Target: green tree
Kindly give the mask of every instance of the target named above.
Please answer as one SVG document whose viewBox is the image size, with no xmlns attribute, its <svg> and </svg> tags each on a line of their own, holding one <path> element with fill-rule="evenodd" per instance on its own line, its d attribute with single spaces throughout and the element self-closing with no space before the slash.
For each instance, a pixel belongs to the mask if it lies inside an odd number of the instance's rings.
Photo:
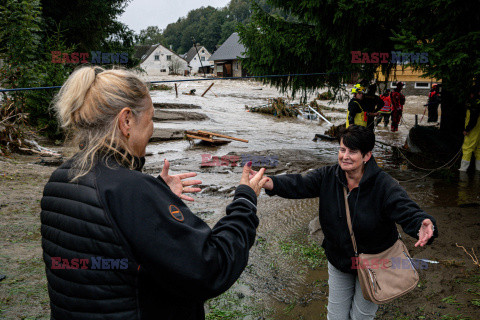
<svg viewBox="0 0 480 320">
<path fill-rule="evenodd" d="M 394 26 L 395 12 L 381 15 L 377 12 L 390 12 L 388 4 L 377 2 L 359 3 L 362 1 L 330 1 L 296 0 L 278 1 L 272 0 L 261 6 L 252 1 L 253 14 L 251 23 L 239 26 L 240 37 L 247 50 L 247 57 L 242 64 L 254 75 L 274 74 L 305 73 L 329 73 L 328 76 L 273 78 L 264 80 L 275 85 L 283 91 L 291 90 L 294 95 L 299 91 L 304 92 L 328 85 L 338 91 L 343 83 L 352 81 L 352 76 L 368 79 L 373 79 L 377 65 L 369 64 L 351 64 L 351 51 L 376 52 L 391 52 L 394 48 L 394 44 L 390 37 L 390 29 Z M 391 69 L 392 65 L 383 65 L 386 71 Z M 264 10 L 269 4 L 272 14 Z"/>
<path fill-rule="evenodd" d="M 192 46 L 194 41 L 203 45 L 212 53 L 216 50 L 217 46 L 222 44 L 236 29 L 237 25 L 249 21 L 251 14 L 249 0 L 231 0 L 229 4 L 223 8 L 203 7 L 192 10 L 184 17 L 180 18 L 177 22 L 169 24 L 165 29 L 163 33 L 166 44 L 171 45 L 176 52 L 183 53 L 189 50 Z M 264 4 L 264 0 L 260 2 Z"/>
<path fill-rule="evenodd" d="M 0 69 L 0 73 L 2 76 L 0 80 L 0 86 L 6 88 L 11 88 L 28 87 L 35 81 L 35 74 L 33 71 L 36 61 L 38 49 L 41 42 L 41 10 L 39 1 L 15 0 L 7 0 L 4 4 L 0 5 L 0 59 L 4 61 Z M 24 93 L 19 92 L 11 94 L 19 108 L 24 102 Z"/>
<path fill-rule="evenodd" d="M 239 28 L 240 37 L 247 49 L 247 57 L 243 63 L 250 73 L 257 75 L 268 74 L 309 73 L 329 73 L 328 76 L 276 78 L 264 80 L 284 90 L 303 91 L 329 86 L 337 91 L 342 88 L 342 84 L 359 78 L 369 80 L 374 80 L 376 69 L 380 66 L 388 76 L 393 64 L 353 64 L 351 55 L 351 51 L 374 52 L 390 52 L 396 50 L 405 50 L 409 52 L 429 52 L 430 63 L 414 66 L 426 73 L 444 81 L 444 100 L 442 108 L 442 130 L 454 134 L 460 134 L 463 120 L 462 110 L 457 108 L 465 97 L 469 87 L 479 74 L 479 12 L 460 0 L 414 1 L 379 1 L 347 0 L 333 1 L 299 0 L 267 0 L 267 5 L 272 6 L 274 10 L 281 10 L 281 14 L 270 14 L 252 0 L 253 17 L 251 22 Z"/>
<path fill-rule="evenodd" d="M 68 1 L 42 0 L 42 10 L 45 23 L 43 29 L 49 34 L 54 34 L 59 27 L 66 46 L 73 48 L 77 52 L 87 52 L 96 51 L 118 53 L 125 52 L 129 54 L 127 67 L 131 67 L 136 64 L 133 58 L 135 38 L 135 33 L 125 25 L 117 20 L 118 16 L 123 13 L 127 5 L 130 0 L 116 0 L 104 1 L 90 0 Z"/>
<path fill-rule="evenodd" d="M 464 108 L 469 89 L 474 83 L 479 84 L 480 72 L 480 11 L 473 8 L 471 3 L 457 0 L 442 0 L 433 2 L 408 0 L 403 5 L 409 9 L 410 14 L 402 18 L 400 27 L 394 33 L 393 40 L 397 43 L 396 48 L 408 52 L 428 52 L 429 64 L 417 64 L 415 67 L 426 75 L 442 80 L 442 109 L 441 130 L 461 136 L 464 126 L 465 112 Z"/>
<path fill-rule="evenodd" d="M 62 85 L 76 66 L 75 64 L 52 63 L 52 58 L 51 51 L 59 51 L 65 53 L 73 53 L 73 48 L 67 47 L 59 30 L 51 35 L 45 34 L 42 43 L 39 47 L 39 53 L 37 57 L 37 62 L 32 70 L 35 74 L 35 80 L 29 85 L 33 87 L 47 87 Z M 51 102 L 58 90 L 58 89 L 40 90 L 28 91 L 26 94 L 26 104 L 25 108 L 29 114 L 29 123 L 37 128 L 39 132 L 52 139 L 61 138 L 63 134 L 58 125 L 56 117 L 53 111 L 50 107 Z"/>
<path fill-rule="evenodd" d="M 159 27 L 155 26 L 150 26 L 145 29 L 141 30 L 138 36 L 137 37 L 137 44 L 142 45 L 150 45 L 159 44 L 166 45 L 165 38 L 163 35 L 163 30 L 159 29 Z"/>
</svg>

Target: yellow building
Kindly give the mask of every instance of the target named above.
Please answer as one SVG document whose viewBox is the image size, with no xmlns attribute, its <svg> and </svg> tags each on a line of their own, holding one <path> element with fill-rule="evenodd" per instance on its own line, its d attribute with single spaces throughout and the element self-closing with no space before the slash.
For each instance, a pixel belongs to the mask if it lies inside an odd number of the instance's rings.
<svg viewBox="0 0 480 320">
<path fill-rule="evenodd" d="M 396 87 L 396 82 L 402 81 L 401 82 L 405 83 L 403 93 L 409 95 L 423 95 L 429 92 L 433 83 L 441 83 L 441 81 L 433 78 L 428 78 L 422 77 L 423 72 L 419 71 L 414 71 L 412 67 L 406 67 L 402 70 L 402 65 L 397 65 L 395 70 L 391 71 L 389 78 L 388 88 L 393 89 Z M 381 72 L 381 68 L 377 68 L 377 82 L 383 82 L 385 79 L 385 75 Z"/>
</svg>

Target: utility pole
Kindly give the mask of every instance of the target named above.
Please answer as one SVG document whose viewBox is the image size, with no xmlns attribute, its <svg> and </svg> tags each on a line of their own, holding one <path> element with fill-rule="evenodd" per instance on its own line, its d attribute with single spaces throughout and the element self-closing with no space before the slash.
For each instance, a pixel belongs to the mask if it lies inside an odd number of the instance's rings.
<svg viewBox="0 0 480 320">
<path fill-rule="evenodd" d="M 206 75 L 205 70 L 202 63 L 201 58 L 199 54 L 195 39 L 192 37 L 193 44 L 196 50 L 197 54 L 198 57 L 201 65 L 202 71 L 203 69 L 204 77 L 206 77 Z"/>
</svg>

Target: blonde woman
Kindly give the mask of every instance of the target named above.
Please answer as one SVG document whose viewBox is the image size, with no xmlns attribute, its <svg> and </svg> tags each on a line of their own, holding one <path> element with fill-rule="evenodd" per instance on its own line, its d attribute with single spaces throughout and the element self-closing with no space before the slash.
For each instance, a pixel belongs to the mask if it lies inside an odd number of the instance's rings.
<svg viewBox="0 0 480 320">
<path fill-rule="evenodd" d="M 182 200 L 193 201 L 186 193 L 200 191 L 194 186 L 202 181 L 185 179 L 197 175 L 193 173 L 169 175 L 167 160 L 160 175 L 156 177 L 141 173 L 146 147 L 153 131 L 153 104 L 146 85 L 133 74 L 125 70 L 107 70 L 97 67 L 83 67 L 75 71 L 61 88 L 54 105 L 61 124 L 79 147 L 78 153 L 56 170 L 45 187 L 41 203 L 42 245 L 47 277 L 52 319 L 204 319 L 204 301 L 225 291 L 235 282 L 247 264 L 249 250 L 254 241 L 258 219 L 256 215 L 257 196 L 266 180 L 263 168 L 253 179 L 249 179 L 251 163 L 247 164 L 232 202 L 226 209 L 226 215 L 211 229 L 199 218 L 193 214 Z"/>
</svg>

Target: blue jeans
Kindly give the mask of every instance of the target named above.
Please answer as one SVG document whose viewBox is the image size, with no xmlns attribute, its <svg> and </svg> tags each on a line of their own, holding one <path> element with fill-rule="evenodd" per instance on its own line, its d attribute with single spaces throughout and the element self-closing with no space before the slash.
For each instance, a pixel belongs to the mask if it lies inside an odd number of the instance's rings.
<svg viewBox="0 0 480 320">
<path fill-rule="evenodd" d="M 362 293 L 359 281 L 357 276 L 347 273 L 342 272 L 329 263 L 328 264 L 329 281 L 328 279 L 329 289 L 328 305 L 327 308 L 328 311 L 327 320 L 361 320 L 374 319 L 378 307 L 379 306 L 369 301 L 364 299 Z"/>
</svg>

